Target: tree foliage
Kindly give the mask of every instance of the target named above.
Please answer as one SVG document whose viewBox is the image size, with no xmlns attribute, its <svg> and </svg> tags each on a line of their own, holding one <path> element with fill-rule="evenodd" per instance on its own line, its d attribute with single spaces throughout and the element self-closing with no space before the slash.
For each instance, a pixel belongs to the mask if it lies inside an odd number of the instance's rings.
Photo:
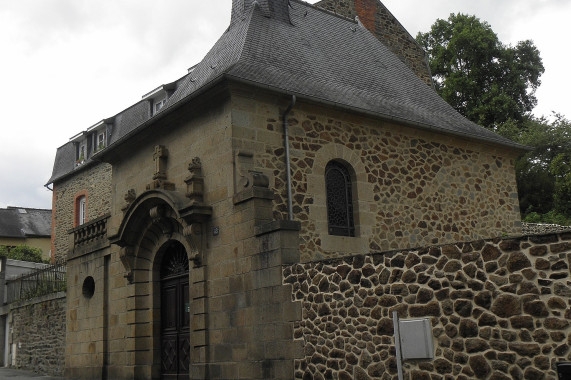
<svg viewBox="0 0 571 380">
<path fill-rule="evenodd" d="M 503 44 L 487 22 L 480 21 L 477 17 L 458 13 L 450 15 L 447 20 L 438 19 L 427 33 L 419 33 L 416 40 L 427 52 L 436 90 L 446 101 L 467 118 L 521 144 L 531 147 L 530 151 L 520 157 L 515 164 L 520 206 L 523 216 L 529 221 L 569 224 L 571 218 L 571 122 L 562 115 L 554 114 L 554 121 L 534 117 L 531 112 L 536 104 L 535 91 L 539 86 L 544 67 L 538 50 L 531 40 L 522 41 L 513 46 Z"/>
<path fill-rule="evenodd" d="M 571 152 L 564 153 L 561 153 L 557 155 L 550 165 L 550 173 L 555 176 L 554 208 L 561 213 L 571 217 Z"/>
<path fill-rule="evenodd" d="M 528 117 L 536 104 L 535 91 L 541 83 L 539 78 L 545 70 L 538 50 L 532 42 L 528 40 L 519 42 L 516 46 L 503 45 L 488 23 L 480 21 L 477 17 L 458 13 L 450 15 L 447 20 L 438 19 L 427 33 L 419 33 L 416 40 L 427 52 L 436 90 L 445 100 L 467 118 L 483 126 L 493 129 L 500 124 L 510 120 L 521 121 Z"/>
<path fill-rule="evenodd" d="M 498 133 L 533 149 L 516 160 L 516 176 L 518 184 L 520 207 L 525 216 L 532 213 L 540 216 L 545 215 L 544 222 L 559 220 L 571 220 L 571 121 L 560 114 L 555 114 L 553 122 L 543 118 L 531 118 L 520 123 L 512 121 L 504 123 L 498 127 Z"/>
<path fill-rule="evenodd" d="M 20 245 L 15 247 L 9 248 L 5 246 L 0 246 L 0 256 L 5 256 L 10 259 L 32 262 L 41 263 L 45 261 L 42 258 L 42 250 L 38 248 L 32 247 L 25 245 Z"/>
</svg>

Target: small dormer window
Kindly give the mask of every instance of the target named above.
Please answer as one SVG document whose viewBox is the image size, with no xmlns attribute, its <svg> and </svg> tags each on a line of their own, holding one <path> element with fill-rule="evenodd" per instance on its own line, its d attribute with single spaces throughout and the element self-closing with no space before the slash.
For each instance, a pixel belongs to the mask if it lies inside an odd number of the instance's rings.
<svg viewBox="0 0 571 380">
<path fill-rule="evenodd" d="M 164 99 L 158 100 L 156 101 L 154 105 L 154 113 L 157 113 L 160 109 L 164 108 L 163 107 L 166 103 L 167 99 L 166 98 L 162 98 Z"/>
<path fill-rule="evenodd" d="M 156 88 L 143 96 L 142 99 L 147 100 L 149 103 L 150 108 L 149 111 L 151 116 L 157 114 L 166 104 L 167 100 L 173 93 L 176 89 L 176 81 L 168 84 L 162 85 Z"/>
<path fill-rule="evenodd" d="M 105 131 L 101 131 L 97 133 L 96 138 L 96 151 L 98 151 L 106 147 L 106 135 Z"/>
<path fill-rule="evenodd" d="M 87 157 L 86 154 L 87 151 L 85 142 L 83 142 L 79 145 L 77 153 L 76 163 L 78 166 L 84 163 Z"/>
</svg>

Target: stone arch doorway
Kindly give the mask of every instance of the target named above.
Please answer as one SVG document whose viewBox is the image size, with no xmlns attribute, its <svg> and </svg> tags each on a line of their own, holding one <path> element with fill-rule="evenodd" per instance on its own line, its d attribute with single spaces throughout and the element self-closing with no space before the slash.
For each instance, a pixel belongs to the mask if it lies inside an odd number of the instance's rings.
<svg viewBox="0 0 571 380">
<path fill-rule="evenodd" d="M 180 192 L 156 189 L 145 192 L 130 202 L 123 210 L 124 214 L 116 234 L 109 237 L 110 241 L 120 247 L 119 256 L 125 271 L 124 276 L 127 280 L 126 289 L 129 305 L 127 316 L 132 323 L 133 335 L 124 341 L 135 351 L 132 356 L 134 365 L 132 369 L 133 379 L 189 379 L 189 365 L 202 366 L 201 357 L 184 358 L 180 353 L 191 356 L 190 342 L 203 342 L 207 329 L 203 318 L 191 324 L 194 330 L 184 323 L 176 325 L 176 346 L 171 335 L 170 347 L 161 339 L 168 336 L 160 321 L 172 315 L 184 322 L 183 316 L 191 321 L 195 313 L 204 314 L 204 309 L 190 307 L 190 313 L 180 316 L 187 299 L 180 298 L 189 294 L 191 287 L 195 286 L 192 277 L 203 278 L 205 267 L 202 263 L 201 249 L 202 243 L 202 223 L 208 219 L 212 212 L 211 207 L 191 201 Z M 177 276 L 175 272 L 161 277 L 161 270 L 169 267 L 169 257 L 180 257 L 174 261 L 180 263 L 183 256 L 186 262 L 184 268 L 186 274 L 180 276 L 174 290 L 167 294 L 170 280 L 174 283 Z M 163 312 L 161 299 L 170 297 L 176 299 L 176 308 Z M 193 296 L 198 297 L 205 297 L 206 287 L 193 287 Z M 163 355 L 170 349 L 171 363 L 163 362 Z"/>
<path fill-rule="evenodd" d="M 175 240 L 171 240 L 162 247 L 163 252 L 160 267 L 160 296 L 161 322 L 160 326 L 161 364 L 161 379 L 167 380 L 176 379 L 188 379 L 189 373 L 191 349 L 190 340 L 190 312 L 189 289 L 189 263 L 188 256 L 184 247 L 181 243 Z"/>
</svg>

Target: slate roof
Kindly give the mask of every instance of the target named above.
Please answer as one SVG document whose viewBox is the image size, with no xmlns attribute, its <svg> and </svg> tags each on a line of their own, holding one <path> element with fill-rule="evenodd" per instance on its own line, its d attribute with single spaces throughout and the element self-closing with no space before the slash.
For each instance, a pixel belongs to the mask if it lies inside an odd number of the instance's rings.
<svg viewBox="0 0 571 380">
<path fill-rule="evenodd" d="M 239 1 L 234 1 L 230 26 L 204 58 L 189 74 L 179 80 L 176 90 L 159 112 L 151 118 L 147 106 L 146 115 L 140 102 L 115 117 L 116 124 L 107 148 L 94 156 L 101 156 L 159 118 L 223 80 L 233 80 L 283 93 L 295 95 L 300 98 L 347 109 L 427 130 L 451 134 L 519 149 L 524 147 L 500 136 L 464 118 L 419 78 L 382 43 L 359 23 L 298 0 L 291 0 L 288 13 L 283 0 L 259 0 L 252 6 L 252 0 L 246 0 L 244 10 L 238 6 Z M 61 178 L 73 170 L 73 158 L 65 144 L 58 151 L 53 173 L 49 183 Z"/>
<path fill-rule="evenodd" d="M 6 209 L 0 209 L 0 237 L 18 238 L 35 237 L 51 237 L 51 228 L 52 214 L 50 209 L 40 209 L 17 207 L 9 207 Z"/>
</svg>

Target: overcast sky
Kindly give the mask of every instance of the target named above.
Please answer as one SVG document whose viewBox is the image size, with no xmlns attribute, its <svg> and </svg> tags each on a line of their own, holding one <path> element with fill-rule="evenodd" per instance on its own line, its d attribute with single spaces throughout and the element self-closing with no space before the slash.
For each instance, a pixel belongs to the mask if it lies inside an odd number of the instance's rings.
<svg viewBox="0 0 571 380">
<path fill-rule="evenodd" d="M 0 108 L 2 112 L 0 142 L 0 207 L 15 206 L 51 208 L 51 192 L 43 187 L 50 176 L 56 149 L 67 142 L 70 137 L 103 119 L 112 116 L 141 99 L 142 95 L 162 84 L 170 82 L 186 74 L 188 68 L 200 61 L 229 24 L 231 0 L 99 0 L 0 0 Z M 502 42 L 514 44 L 530 38 L 540 50 L 546 71 L 537 94 L 539 103 L 534 112 L 538 115 L 549 115 L 554 110 L 571 118 L 571 103 L 568 96 L 571 81 L 567 66 L 571 60 L 571 54 L 567 44 L 568 17 L 571 13 L 571 0 L 382 0 L 412 36 L 427 31 L 437 18 L 446 19 L 450 13 L 460 12 L 475 15 L 490 24 Z"/>
</svg>

